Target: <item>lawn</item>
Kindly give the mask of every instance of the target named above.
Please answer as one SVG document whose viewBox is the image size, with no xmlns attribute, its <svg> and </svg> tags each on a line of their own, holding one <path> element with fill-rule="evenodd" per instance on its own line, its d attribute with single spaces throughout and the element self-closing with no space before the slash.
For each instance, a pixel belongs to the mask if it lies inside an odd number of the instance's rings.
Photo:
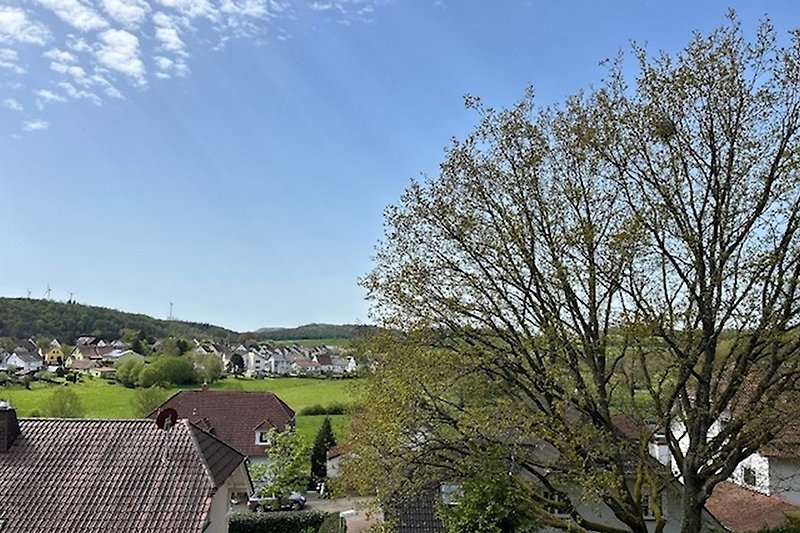
<svg viewBox="0 0 800 533">
<path fill-rule="evenodd" d="M 322 379 L 285 377 L 281 378 L 249 379 L 229 378 L 213 383 L 210 388 L 216 390 L 270 391 L 274 393 L 297 412 L 303 408 L 317 405 L 328 406 L 336 403 L 349 404 L 356 400 L 365 383 L 360 379 Z M 134 418 L 131 402 L 135 391 L 102 379 L 85 377 L 83 383 L 66 385 L 79 396 L 86 411 L 86 418 L 122 419 Z M 0 400 L 8 400 L 21 417 L 43 415 L 45 402 L 55 389 L 64 386 L 33 382 L 30 391 L 20 387 L 0 388 Z M 297 415 L 297 430 L 311 443 L 325 415 L 305 416 Z M 337 438 L 345 437 L 349 422 L 349 416 L 345 415 L 330 416 Z M 180 388 L 169 388 L 168 394 L 176 393 Z"/>
<path fill-rule="evenodd" d="M 308 415 L 306 416 L 297 416 L 296 421 L 296 431 L 303 436 L 307 443 L 312 444 L 321 426 L 326 415 Z M 346 415 L 330 415 L 331 425 L 338 443 L 342 443 L 347 438 L 350 422 L 350 416 Z"/>
</svg>

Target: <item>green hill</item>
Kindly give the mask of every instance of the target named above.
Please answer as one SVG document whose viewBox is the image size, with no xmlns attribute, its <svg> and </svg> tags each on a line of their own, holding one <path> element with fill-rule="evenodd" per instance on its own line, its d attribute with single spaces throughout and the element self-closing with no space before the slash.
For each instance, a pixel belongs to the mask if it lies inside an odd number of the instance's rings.
<svg viewBox="0 0 800 533">
<path fill-rule="evenodd" d="M 262 328 L 254 332 L 258 338 L 264 340 L 273 340 L 277 341 L 306 339 L 310 340 L 315 339 L 354 339 L 373 329 L 375 326 L 353 325 L 310 324 L 292 328 Z"/>
<path fill-rule="evenodd" d="M 140 331 L 146 337 L 151 338 L 180 337 L 225 339 L 237 337 L 238 333 L 221 327 L 193 322 L 171 321 L 156 319 L 146 315 L 129 313 L 107 308 L 37 299 L 17 298 L 0 298 L 0 337 L 11 337 L 17 339 L 33 337 L 51 337 L 70 344 L 80 335 L 92 335 L 108 339 L 118 338 L 121 330 L 125 328 Z"/>
</svg>

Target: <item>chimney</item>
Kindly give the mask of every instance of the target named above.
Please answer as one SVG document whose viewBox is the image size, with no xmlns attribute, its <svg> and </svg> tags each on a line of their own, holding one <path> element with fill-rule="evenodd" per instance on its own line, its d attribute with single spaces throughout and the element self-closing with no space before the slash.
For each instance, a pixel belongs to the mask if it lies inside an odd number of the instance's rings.
<svg viewBox="0 0 800 533">
<path fill-rule="evenodd" d="M 4 401 L 0 401 L 0 453 L 4 453 L 8 451 L 15 440 L 20 435 L 20 431 L 15 410 L 10 407 L 8 403 Z"/>
</svg>

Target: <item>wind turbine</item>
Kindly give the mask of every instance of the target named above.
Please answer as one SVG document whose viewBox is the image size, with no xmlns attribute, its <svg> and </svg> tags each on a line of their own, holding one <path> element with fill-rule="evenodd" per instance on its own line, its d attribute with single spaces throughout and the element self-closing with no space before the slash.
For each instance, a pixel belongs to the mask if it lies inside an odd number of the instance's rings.
<svg viewBox="0 0 800 533">
<path fill-rule="evenodd" d="M 51 292 L 51 288 L 48 281 L 47 286 L 47 288 L 43 296 L 43 297 L 45 300 L 49 300 L 50 298 Z"/>
</svg>

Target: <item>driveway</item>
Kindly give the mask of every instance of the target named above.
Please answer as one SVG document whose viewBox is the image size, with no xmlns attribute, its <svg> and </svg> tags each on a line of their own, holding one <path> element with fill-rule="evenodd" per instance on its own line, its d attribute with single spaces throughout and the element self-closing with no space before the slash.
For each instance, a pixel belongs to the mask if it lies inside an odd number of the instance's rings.
<svg viewBox="0 0 800 533">
<path fill-rule="evenodd" d="M 348 533 L 357 533 L 364 532 L 371 526 L 382 522 L 382 516 L 380 513 L 368 508 L 371 498 L 365 497 L 359 497 L 332 499 L 320 499 L 317 493 L 310 491 L 306 493 L 307 501 L 306 508 L 331 513 L 340 513 L 346 520 Z"/>
</svg>

